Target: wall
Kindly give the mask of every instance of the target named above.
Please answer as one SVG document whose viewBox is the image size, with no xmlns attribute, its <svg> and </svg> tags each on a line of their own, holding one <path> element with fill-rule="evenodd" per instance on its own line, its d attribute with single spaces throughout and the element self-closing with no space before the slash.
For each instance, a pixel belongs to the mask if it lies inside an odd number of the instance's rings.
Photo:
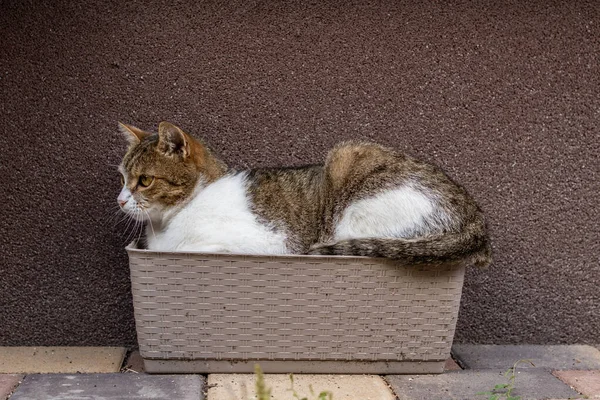
<svg viewBox="0 0 600 400">
<path fill-rule="evenodd" d="M 4 1 L 0 5 L 0 171 L 4 196 L 0 212 L 0 345 L 95 345 L 134 344 L 135 338 L 125 247 L 128 239 L 115 202 L 120 187 L 116 167 L 126 147 L 116 130 L 118 120 L 153 130 L 161 120 L 168 120 L 205 139 L 235 167 L 317 163 L 335 142 L 351 138 L 374 140 L 436 163 L 469 189 L 487 214 L 496 258 L 489 271 L 469 271 L 456 340 L 481 343 L 594 343 L 600 330 L 600 264 L 598 125 L 600 117 L 600 5 L 596 1 L 460 2 L 440 6 L 437 2 L 311 2 L 243 1 L 229 2 L 135 1 L 129 2 L 94 0 L 83 2 Z"/>
</svg>

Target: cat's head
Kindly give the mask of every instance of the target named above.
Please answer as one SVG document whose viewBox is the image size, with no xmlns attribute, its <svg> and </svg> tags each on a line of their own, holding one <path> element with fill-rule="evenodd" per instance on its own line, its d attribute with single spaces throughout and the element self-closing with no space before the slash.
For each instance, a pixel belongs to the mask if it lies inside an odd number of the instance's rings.
<svg viewBox="0 0 600 400">
<path fill-rule="evenodd" d="M 129 142 L 130 146 L 119 167 L 121 177 L 122 189 L 117 200 L 122 210 L 130 216 L 140 221 L 161 219 L 166 212 L 183 203 L 193 194 L 198 185 L 208 184 L 225 174 L 227 168 L 224 163 L 217 159 L 203 143 L 190 136 L 174 125 L 167 122 L 160 122 L 157 133 L 149 133 L 135 127 L 119 123 L 119 129 Z"/>
</svg>

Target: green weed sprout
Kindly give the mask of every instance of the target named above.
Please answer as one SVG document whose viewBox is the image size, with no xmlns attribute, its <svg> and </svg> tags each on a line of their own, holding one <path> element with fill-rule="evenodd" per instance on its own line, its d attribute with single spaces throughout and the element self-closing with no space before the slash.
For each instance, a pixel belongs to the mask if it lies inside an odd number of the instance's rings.
<svg viewBox="0 0 600 400">
<path fill-rule="evenodd" d="M 486 400 L 521 400 L 521 396 L 514 396 L 512 393 L 515 388 L 516 370 L 518 364 L 523 363 L 528 363 L 535 367 L 532 361 L 526 359 L 522 359 L 515 362 L 515 364 L 504 373 L 504 377 L 508 379 L 508 383 L 498 384 L 494 386 L 491 390 L 477 393 L 477 395 L 484 395 L 488 396 Z"/>
<path fill-rule="evenodd" d="M 260 364 L 255 364 L 255 369 L 256 381 L 255 385 L 256 389 L 257 400 L 271 400 L 271 389 L 266 387 L 264 376 L 262 370 L 259 365 Z"/>
<path fill-rule="evenodd" d="M 309 398 L 307 397 L 300 397 L 297 393 L 294 388 L 294 378 L 293 374 L 289 374 L 291 384 L 291 388 L 287 390 L 292 392 L 293 397 L 298 400 L 309 400 Z M 323 391 L 318 394 L 316 400 L 333 400 L 333 395 L 331 392 L 327 391 Z M 312 385 L 309 385 L 310 395 L 315 397 L 315 393 L 313 388 Z"/>
<path fill-rule="evenodd" d="M 256 381 L 255 383 L 257 400 L 271 400 L 271 388 L 267 388 L 265 381 L 264 375 L 261 368 L 259 364 L 255 364 L 255 369 Z M 311 385 L 309 385 L 310 392 L 310 396 L 316 400 L 333 400 L 333 394 L 328 391 L 323 391 L 318 394 L 316 398 L 314 397 L 315 393 Z M 289 391 L 291 391 L 294 398 L 298 400 L 311 400 L 307 397 L 302 397 L 298 394 L 294 388 L 294 378 L 293 373 L 289 375 L 291 385 Z"/>
</svg>

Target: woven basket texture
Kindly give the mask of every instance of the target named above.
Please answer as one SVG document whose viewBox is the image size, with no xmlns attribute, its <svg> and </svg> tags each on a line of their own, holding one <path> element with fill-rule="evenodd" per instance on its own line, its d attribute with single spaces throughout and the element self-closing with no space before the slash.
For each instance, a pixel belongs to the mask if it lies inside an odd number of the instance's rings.
<svg viewBox="0 0 600 400">
<path fill-rule="evenodd" d="M 449 355 L 457 319 L 464 275 L 465 266 L 402 266 L 390 260 L 359 257 L 270 256 L 214 255 L 198 253 L 162 253 L 129 248 L 133 297 L 140 354 L 147 359 L 180 360 L 289 360 L 388 361 L 422 361 L 445 360 Z"/>
</svg>

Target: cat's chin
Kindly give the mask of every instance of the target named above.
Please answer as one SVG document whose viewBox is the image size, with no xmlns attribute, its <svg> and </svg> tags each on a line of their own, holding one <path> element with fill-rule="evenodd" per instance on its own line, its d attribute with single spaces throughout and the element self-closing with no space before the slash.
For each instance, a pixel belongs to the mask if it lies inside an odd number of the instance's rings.
<svg viewBox="0 0 600 400">
<path fill-rule="evenodd" d="M 138 210 L 133 210 L 135 211 L 124 211 L 127 216 L 132 219 L 138 222 L 145 222 L 150 220 L 151 219 L 147 212 L 143 212 Z"/>
</svg>

